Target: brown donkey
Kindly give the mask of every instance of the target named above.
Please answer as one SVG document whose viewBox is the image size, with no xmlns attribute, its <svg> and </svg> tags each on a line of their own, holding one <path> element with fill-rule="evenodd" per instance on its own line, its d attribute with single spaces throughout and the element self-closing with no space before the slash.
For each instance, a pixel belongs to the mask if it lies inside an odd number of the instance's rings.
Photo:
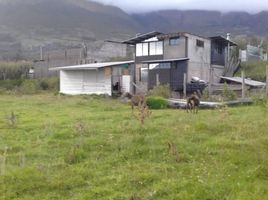
<svg viewBox="0 0 268 200">
<path fill-rule="evenodd" d="M 200 104 L 200 99 L 198 95 L 197 95 L 195 91 L 194 94 L 192 94 L 189 98 L 188 96 L 186 106 L 187 112 L 189 112 L 189 111 L 197 114 L 198 112 L 198 108 Z"/>
</svg>

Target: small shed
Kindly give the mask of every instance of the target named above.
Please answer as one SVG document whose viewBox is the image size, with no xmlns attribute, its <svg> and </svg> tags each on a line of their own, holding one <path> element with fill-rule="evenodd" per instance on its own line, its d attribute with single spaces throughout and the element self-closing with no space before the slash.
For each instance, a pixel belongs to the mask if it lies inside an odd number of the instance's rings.
<svg viewBox="0 0 268 200">
<path fill-rule="evenodd" d="M 49 70 L 55 71 L 59 71 L 60 81 L 60 92 L 64 94 L 74 95 L 87 94 L 106 94 L 110 96 L 115 93 L 132 92 L 132 83 L 132 75 L 134 71 L 133 61 L 123 61 L 119 62 L 112 62 L 94 63 L 81 65 L 67 66 L 52 68 Z"/>
</svg>

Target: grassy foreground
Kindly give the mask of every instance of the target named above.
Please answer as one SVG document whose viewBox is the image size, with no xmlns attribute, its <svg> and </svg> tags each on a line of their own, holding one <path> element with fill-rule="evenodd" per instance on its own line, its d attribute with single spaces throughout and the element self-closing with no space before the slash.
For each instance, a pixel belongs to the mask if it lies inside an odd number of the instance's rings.
<svg viewBox="0 0 268 200">
<path fill-rule="evenodd" d="M 76 97 L 56 96 L 48 94 L 31 96 L 0 96 L 0 199 L 91 199 L 130 199 L 134 200 L 161 199 L 191 199 L 196 200 L 211 199 L 247 199 L 262 200 L 268 198 L 268 113 L 267 104 L 215 110 L 201 110 L 198 115 L 188 114 L 182 110 L 154 110 L 150 118 L 145 123 L 144 127 L 132 116 L 130 106 L 122 104 L 115 100 L 86 97 Z"/>
</svg>

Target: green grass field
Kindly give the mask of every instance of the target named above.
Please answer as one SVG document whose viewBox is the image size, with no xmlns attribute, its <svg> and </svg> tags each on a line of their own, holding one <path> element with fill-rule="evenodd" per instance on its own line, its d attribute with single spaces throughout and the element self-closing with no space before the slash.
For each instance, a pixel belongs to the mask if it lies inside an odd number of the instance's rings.
<svg viewBox="0 0 268 200">
<path fill-rule="evenodd" d="M 29 96 L 12 96 L 4 95 L 0 96 L 0 199 L 41 199 L 69 199 L 140 200 L 156 199 L 163 200 L 206 200 L 230 199 L 239 200 L 261 200 L 268 199 L 268 105 L 266 104 L 211 110 L 202 110 L 196 115 L 187 113 L 183 110 L 153 110 L 151 116 L 142 128 L 136 118 L 132 116 L 130 106 L 122 104 L 116 100 L 98 98 L 83 96 L 76 97 L 58 96 L 50 94 Z"/>
</svg>

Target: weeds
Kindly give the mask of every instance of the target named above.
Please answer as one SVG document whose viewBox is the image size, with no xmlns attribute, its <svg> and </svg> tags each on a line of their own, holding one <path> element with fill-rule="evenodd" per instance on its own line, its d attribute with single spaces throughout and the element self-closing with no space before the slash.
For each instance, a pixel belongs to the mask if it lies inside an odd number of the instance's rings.
<svg viewBox="0 0 268 200">
<path fill-rule="evenodd" d="M 170 87 L 167 83 L 167 85 L 160 85 L 156 86 L 151 90 L 149 91 L 149 95 L 152 96 L 157 96 L 165 98 L 169 98 L 170 96 Z"/>
<path fill-rule="evenodd" d="M 228 88 L 228 85 L 225 81 L 223 90 L 222 94 L 223 100 L 227 101 L 234 100 L 237 98 L 236 93 Z"/>
<path fill-rule="evenodd" d="M 0 157 L 0 162 L 1 160 L 0 165 L 1 168 L 0 169 L 0 175 L 5 175 L 6 169 L 6 163 L 7 159 L 8 147 L 5 147 L 3 155 Z"/>
<path fill-rule="evenodd" d="M 140 123 L 142 127 L 143 125 L 144 127 L 145 120 L 149 118 L 150 117 L 152 113 L 149 109 L 149 108 L 146 104 L 145 102 L 139 102 L 139 104 L 137 108 L 137 113 L 133 113 L 133 114 Z"/>
<path fill-rule="evenodd" d="M 88 132 L 88 128 L 86 123 L 80 119 L 79 119 L 74 123 L 73 127 L 74 133 L 78 136 L 82 136 L 87 134 Z"/>
<path fill-rule="evenodd" d="M 7 116 L 6 115 L 6 119 L 7 121 L 9 126 L 13 128 L 15 128 L 17 125 L 17 117 L 13 111 Z"/>
<path fill-rule="evenodd" d="M 180 162 L 179 153 L 178 153 L 176 145 L 174 143 L 168 142 L 168 147 L 169 155 L 174 158 L 176 162 Z"/>
</svg>

